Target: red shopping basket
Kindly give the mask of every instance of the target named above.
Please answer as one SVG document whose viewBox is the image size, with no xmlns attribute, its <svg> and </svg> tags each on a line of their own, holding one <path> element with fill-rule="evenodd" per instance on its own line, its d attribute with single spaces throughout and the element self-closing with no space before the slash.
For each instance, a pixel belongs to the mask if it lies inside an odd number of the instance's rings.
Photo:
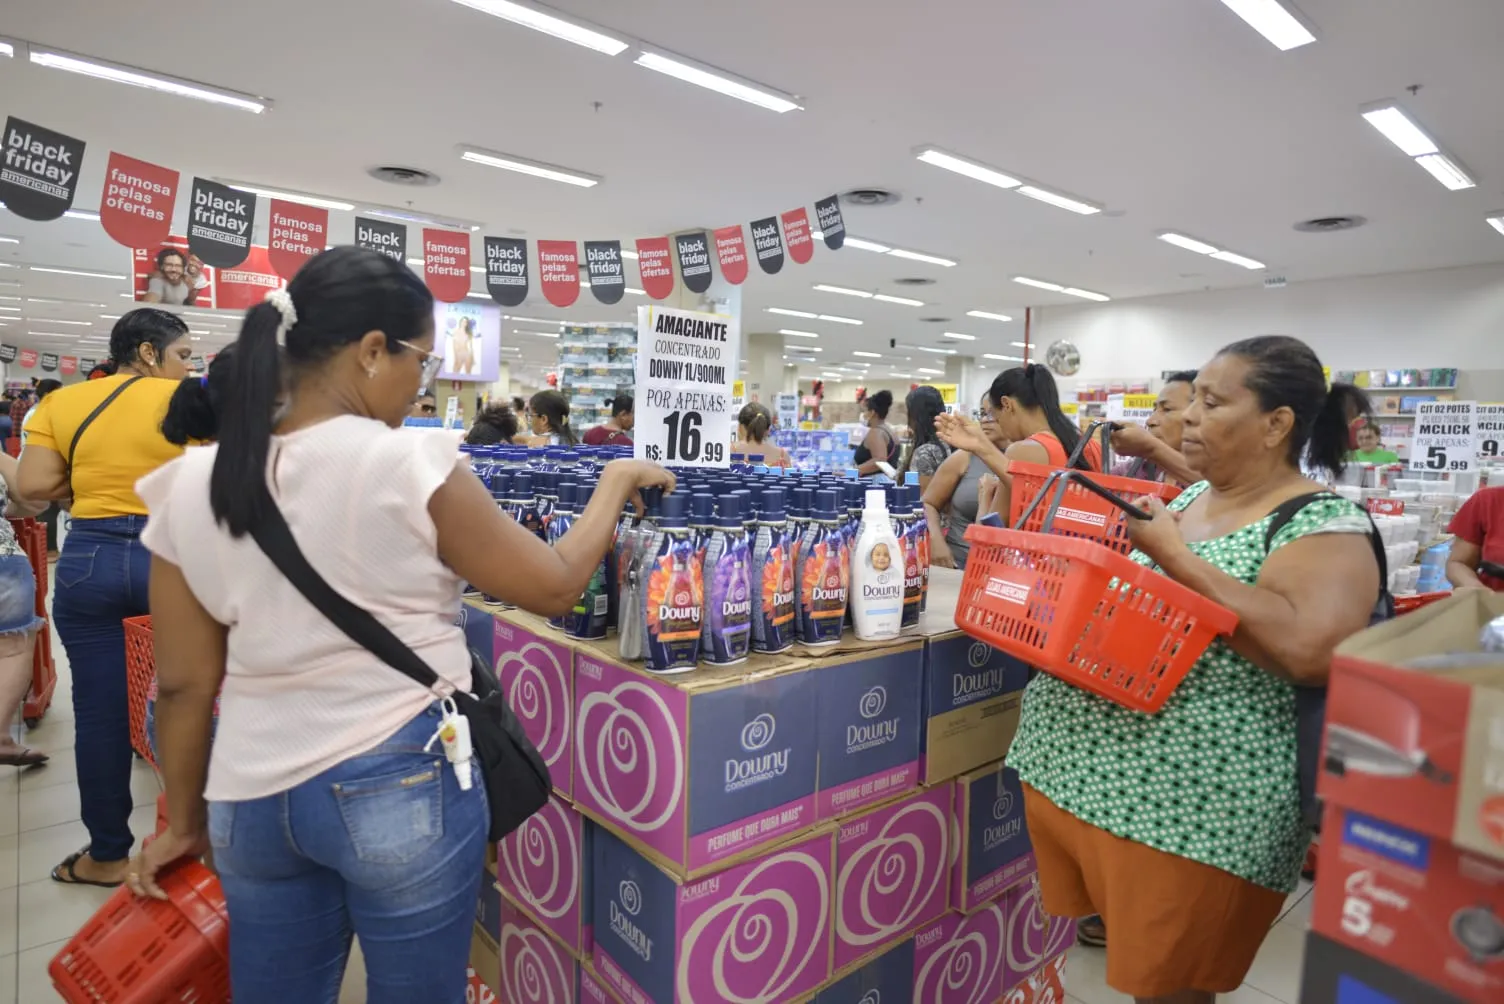
<svg viewBox="0 0 1504 1004">
<path fill-rule="evenodd" d="M 1433 602 L 1448 598 L 1453 595 L 1451 591 L 1437 591 L 1404 596 L 1394 597 L 1395 615 L 1413 612 Z"/>
<path fill-rule="evenodd" d="M 1232 633 L 1238 623 L 1236 615 L 1162 575 L 1101 544 L 1065 536 L 973 524 L 965 533 L 971 547 L 955 621 L 964 632 L 1066 681 L 1135 710 L 1157 712 L 1216 635 Z"/>
<path fill-rule="evenodd" d="M 124 620 L 129 731 L 132 748 L 149 763 L 157 767 L 145 731 L 145 717 L 147 693 L 155 677 L 154 648 L 151 617 L 147 615 Z"/>
<path fill-rule="evenodd" d="M 1013 481 L 1010 503 L 1009 524 L 1017 529 L 1051 533 L 1095 541 L 1122 553 L 1132 551 L 1126 528 L 1126 514 L 1121 508 L 1083 487 L 1079 480 L 1062 478 L 1069 470 L 1039 464 L 1010 460 L 1007 468 Z M 1129 500 L 1150 495 L 1168 503 L 1180 494 L 1182 488 L 1173 484 L 1093 473 L 1091 481 Z M 1051 507 L 1042 503 L 1051 488 L 1058 492 L 1053 524 L 1047 531 L 1044 526 Z"/>
<path fill-rule="evenodd" d="M 186 861 L 161 874 L 158 882 L 170 898 L 166 901 L 135 897 L 125 888 L 118 890 L 52 961 L 48 969 L 58 993 L 70 1004 L 154 1004 L 167 1001 L 218 1004 L 230 1000 L 227 910 L 217 877 L 197 861 Z"/>
</svg>

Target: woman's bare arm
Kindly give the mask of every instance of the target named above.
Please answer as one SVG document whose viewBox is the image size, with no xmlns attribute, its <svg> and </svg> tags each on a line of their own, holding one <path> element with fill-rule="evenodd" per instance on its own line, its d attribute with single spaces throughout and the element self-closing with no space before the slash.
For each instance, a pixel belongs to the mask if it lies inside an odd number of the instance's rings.
<svg viewBox="0 0 1504 1004">
<path fill-rule="evenodd" d="M 25 502 L 33 504 L 66 499 L 70 493 L 69 468 L 63 457 L 53 449 L 29 443 L 23 450 L 18 463 L 17 479 L 14 485 L 18 496 Z"/>
<path fill-rule="evenodd" d="M 1482 559 L 1481 546 L 1454 536 L 1446 565 L 1446 574 L 1449 582 L 1456 588 L 1487 588 L 1478 575 L 1477 570 Z"/>
</svg>

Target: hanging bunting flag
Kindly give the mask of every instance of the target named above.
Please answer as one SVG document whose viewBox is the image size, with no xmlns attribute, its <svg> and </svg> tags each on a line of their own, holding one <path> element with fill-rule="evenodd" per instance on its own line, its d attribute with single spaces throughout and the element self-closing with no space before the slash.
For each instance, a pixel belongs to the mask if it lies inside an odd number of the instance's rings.
<svg viewBox="0 0 1504 1004">
<path fill-rule="evenodd" d="M 355 221 L 355 246 L 365 249 L 378 251 L 400 262 L 405 261 L 406 255 L 406 226 L 400 223 L 357 217 Z"/>
<path fill-rule="evenodd" d="M 603 304 L 615 304 L 621 300 L 625 289 L 623 262 L 619 241 L 586 241 L 584 246 L 588 273 L 592 292 L 596 299 Z"/>
<path fill-rule="evenodd" d="M 845 229 L 838 195 L 832 195 L 815 203 L 817 225 L 828 248 L 838 250 L 843 246 L 845 238 Z"/>
<path fill-rule="evenodd" d="M 813 253 L 813 245 L 807 213 L 804 207 L 782 213 L 782 220 L 789 257 L 797 263 L 804 264 L 811 260 Z"/>
<path fill-rule="evenodd" d="M 35 367 L 38 361 L 38 354 L 34 349 L 20 349 L 18 360 L 22 368 L 31 368 Z"/>
<path fill-rule="evenodd" d="M 86 374 L 93 370 L 98 364 L 98 360 L 93 358 L 83 357 L 79 359 L 78 364 L 81 371 Z M 0 356 L 3 356 L 3 352 L 0 352 Z"/>
<path fill-rule="evenodd" d="M 527 245 L 524 239 L 486 236 L 484 240 L 485 266 L 485 278 L 487 293 L 499 304 L 510 307 L 523 303 L 528 293 L 528 272 Z"/>
<path fill-rule="evenodd" d="M 675 243 L 682 280 L 688 289 L 696 293 L 704 293 L 710 286 L 713 279 L 706 233 L 701 231 L 675 236 Z"/>
<path fill-rule="evenodd" d="M 549 303 L 559 307 L 567 307 L 576 302 L 579 294 L 579 265 L 577 244 L 573 241 L 539 240 L 537 244 L 539 264 L 540 287 Z"/>
<path fill-rule="evenodd" d="M 65 376 L 73 375 L 78 371 L 79 361 L 78 357 L 72 356 L 62 356 L 60 360 L 60 373 Z"/>
<path fill-rule="evenodd" d="M 6 121 L 0 165 L 0 199 L 10 211 L 23 218 L 35 221 L 48 221 L 58 219 L 73 206 L 85 148 L 83 141 L 11 116 Z"/>
<path fill-rule="evenodd" d="M 59 358 L 57 354 L 53 353 L 43 353 L 40 358 L 41 367 L 44 372 L 55 372 L 59 364 Z"/>
<path fill-rule="evenodd" d="M 666 298 L 672 293 L 674 281 L 671 262 L 668 237 L 641 238 L 636 241 L 640 275 L 644 290 L 652 299 L 661 300 Z"/>
<path fill-rule="evenodd" d="M 426 228 L 423 231 L 425 281 L 435 298 L 444 302 L 454 303 L 464 299 L 470 288 L 469 253 L 469 233 Z"/>
<path fill-rule="evenodd" d="M 269 209 L 268 253 L 271 264 L 277 274 L 289 281 L 310 258 L 323 252 L 327 244 L 328 224 L 328 210 L 290 201 L 271 199 Z"/>
<path fill-rule="evenodd" d="M 195 355 L 190 358 L 189 365 L 190 372 L 196 373 L 200 373 L 207 367 L 203 356 Z"/>
<path fill-rule="evenodd" d="M 206 264 L 216 268 L 232 268 L 241 264 L 249 254 L 256 202 L 254 195 L 236 190 L 219 183 L 196 177 L 193 183 L 188 239 L 190 251 Z"/>
<path fill-rule="evenodd" d="M 0 344 L 0 362 L 8 363 L 16 361 L 19 351 L 17 346 L 9 344 Z"/>
<path fill-rule="evenodd" d="M 714 230 L 713 237 L 715 242 L 718 260 L 722 276 L 731 284 L 741 284 L 749 273 L 743 232 L 740 224 Z"/>
<path fill-rule="evenodd" d="M 766 274 L 777 274 L 784 265 L 784 252 L 777 217 L 769 217 L 764 219 L 753 221 L 751 225 L 754 247 L 759 265 Z"/>
<path fill-rule="evenodd" d="M 179 182 L 178 172 L 111 151 L 109 157 L 104 188 L 100 206 L 100 222 L 107 234 L 119 243 L 132 248 L 154 246 L 169 237 Z"/>
</svg>

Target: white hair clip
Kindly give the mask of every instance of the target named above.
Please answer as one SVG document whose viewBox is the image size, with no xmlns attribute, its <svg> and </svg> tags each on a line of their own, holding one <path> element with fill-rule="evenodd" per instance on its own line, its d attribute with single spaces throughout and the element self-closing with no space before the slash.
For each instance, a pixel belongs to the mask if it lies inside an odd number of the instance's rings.
<svg viewBox="0 0 1504 1004">
<path fill-rule="evenodd" d="M 263 300 L 276 308 L 281 318 L 276 334 L 276 341 L 279 346 L 285 346 L 287 333 L 297 322 L 298 318 L 292 298 L 286 289 L 278 289 L 267 292 Z"/>
</svg>

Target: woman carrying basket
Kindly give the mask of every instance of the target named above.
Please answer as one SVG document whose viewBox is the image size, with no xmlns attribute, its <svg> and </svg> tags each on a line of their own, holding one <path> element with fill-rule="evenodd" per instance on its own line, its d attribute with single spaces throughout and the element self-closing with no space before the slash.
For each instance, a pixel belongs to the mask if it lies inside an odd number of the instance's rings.
<svg viewBox="0 0 1504 1004">
<path fill-rule="evenodd" d="M 1046 911 L 1063 916 L 1102 915 L 1110 932 L 1106 982 L 1139 1000 L 1197 1004 L 1238 988 L 1298 877 L 1309 834 L 1300 810 L 1294 685 L 1324 685 L 1334 646 L 1367 625 L 1381 586 L 1366 513 L 1301 475 L 1300 461 L 1340 471 L 1348 442 L 1345 408 L 1362 393 L 1341 384 L 1328 390 L 1320 362 L 1304 342 L 1274 335 L 1230 344 L 1200 372 L 1185 420 L 1185 460 L 1204 477 L 1167 506 L 1155 499 L 1139 500 L 1154 516 L 1129 523 L 1137 559 L 1239 615 L 1233 636 L 1213 642 L 1156 715 L 1135 712 L 1046 674 L 1037 675 L 1025 692 L 1021 725 L 1007 760 L 1024 781 L 1026 812 Z M 1277 509 L 1284 524 L 1265 542 Z"/>
</svg>

